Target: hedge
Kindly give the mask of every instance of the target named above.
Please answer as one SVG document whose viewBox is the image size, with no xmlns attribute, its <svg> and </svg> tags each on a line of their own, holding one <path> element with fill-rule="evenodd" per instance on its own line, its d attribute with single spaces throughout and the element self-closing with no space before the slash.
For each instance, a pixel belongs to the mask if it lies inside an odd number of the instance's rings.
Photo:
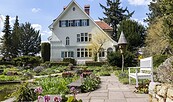
<svg viewBox="0 0 173 102">
<path fill-rule="evenodd" d="M 85 62 L 86 66 L 101 66 L 107 64 L 107 62 L 99 62 L 91 61 L 87 61 Z"/>
<path fill-rule="evenodd" d="M 50 67 L 53 66 L 68 66 L 69 64 L 69 62 L 50 62 Z"/>
</svg>

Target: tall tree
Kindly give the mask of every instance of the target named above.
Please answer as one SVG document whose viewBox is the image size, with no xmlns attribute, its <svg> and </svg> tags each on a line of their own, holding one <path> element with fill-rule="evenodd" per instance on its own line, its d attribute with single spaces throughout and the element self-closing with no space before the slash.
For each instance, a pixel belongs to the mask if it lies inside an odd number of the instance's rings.
<svg viewBox="0 0 173 102">
<path fill-rule="evenodd" d="M 2 32 L 4 33 L 4 34 L 1 39 L 2 41 L 2 45 L 1 52 L 4 57 L 9 57 L 7 58 L 11 57 L 11 51 L 12 53 L 11 46 L 12 42 L 11 41 L 11 28 L 9 20 L 10 19 L 8 15 L 7 15 L 4 23 L 4 27 Z"/>
<path fill-rule="evenodd" d="M 19 28 L 20 32 L 19 35 L 20 33 L 19 38 L 19 45 L 20 43 L 19 48 L 19 50 L 21 55 L 34 55 L 40 52 L 41 48 L 41 35 L 39 33 L 39 31 L 38 31 L 33 28 L 32 28 L 30 23 L 24 23 L 26 24 L 21 24 L 21 26 Z"/>
<path fill-rule="evenodd" d="M 18 56 L 18 52 L 19 40 L 19 31 L 20 33 L 19 28 L 19 23 L 18 16 L 16 16 L 16 18 L 13 28 L 12 33 L 12 37 L 11 35 L 12 39 L 11 41 L 14 43 L 12 43 L 12 47 L 11 48 L 13 52 L 12 53 L 12 57 L 17 57 Z"/>
<path fill-rule="evenodd" d="M 148 33 L 146 40 L 146 52 L 148 52 L 147 54 L 151 55 L 152 54 L 167 54 L 172 55 L 173 53 L 173 20 L 172 22 L 173 16 L 173 1 L 171 0 L 155 0 L 154 5 L 151 4 L 153 4 L 152 2 L 149 6 L 149 8 L 153 8 L 151 10 L 150 16 L 147 18 L 149 23 L 149 27 L 147 31 Z"/>
<path fill-rule="evenodd" d="M 115 0 L 117 1 L 113 0 L 114 1 L 110 0 L 107 0 L 107 5 L 105 6 L 101 4 L 100 5 L 103 10 L 104 8 L 104 12 L 103 12 L 106 17 L 100 18 L 98 19 L 103 20 L 107 23 L 112 27 L 113 27 L 113 34 L 111 35 L 114 40 L 117 41 L 117 34 L 116 36 L 117 32 L 118 24 L 120 24 L 121 21 L 127 19 L 128 19 L 133 15 L 134 11 L 130 13 L 127 8 L 127 6 L 124 10 L 121 6 L 120 8 L 120 4 L 121 4 L 120 0 Z"/>
<path fill-rule="evenodd" d="M 133 20 L 129 20 L 131 19 L 127 20 L 123 20 L 120 24 L 119 28 L 118 29 L 117 37 L 119 38 L 121 32 L 123 31 L 124 34 L 126 38 L 128 43 L 128 47 L 127 48 L 130 52 L 134 52 L 138 50 L 138 48 L 142 47 L 143 46 L 145 42 L 146 32 L 146 28 L 141 24 L 140 24 L 137 22 Z"/>
</svg>

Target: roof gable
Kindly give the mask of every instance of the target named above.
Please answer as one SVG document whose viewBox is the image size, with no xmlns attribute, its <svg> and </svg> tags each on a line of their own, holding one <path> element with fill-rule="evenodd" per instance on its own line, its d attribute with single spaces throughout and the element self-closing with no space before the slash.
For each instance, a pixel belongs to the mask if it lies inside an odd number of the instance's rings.
<svg viewBox="0 0 173 102">
<path fill-rule="evenodd" d="M 101 30 L 116 46 L 117 44 L 117 42 L 112 39 L 109 35 L 106 35 L 108 34 L 104 32 L 102 28 L 98 25 L 97 25 L 95 21 L 94 23 L 94 21 L 84 10 L 80 5 L 79 7 L 79 4 L 74 0 L 72 0 L 68 5 L 64 11 L 63 9 L 63 11 L 53 22 L 49 27 L 51 30 L 57 23 L 58 25 L 59 20 L 72 8 L 72 5 L 75 5 L 79 8 L 80 12 L 81 10 L 84 15 L 85 16 L 93 22 L 93 24 Z"/>
</svg>

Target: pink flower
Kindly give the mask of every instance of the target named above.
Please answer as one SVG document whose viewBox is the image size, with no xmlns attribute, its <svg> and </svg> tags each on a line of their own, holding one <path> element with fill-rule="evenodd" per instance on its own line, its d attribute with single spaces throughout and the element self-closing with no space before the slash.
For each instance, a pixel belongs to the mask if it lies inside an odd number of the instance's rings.
<svg viewBox="0 0 173 102">
<path fill-rule="evenodd" d="M 83 78 L 83 74 L 84 73 L 80 74 L 80 78 Z"/>
<path fill-rule="evenodd" d="M 38 96 L 38 102 L 39 102 L 40 99 L 43 99 L 43 96 Z"/>
<path fill-rule="evenodd" d="M 75 91 L 75 87 L 71 87 L 70 91 L 73 92 Z"/>
<path fill-rule="evenodd" d="M 59 97 L 54 97 L 54 102 L 61 102 L 62 99 L 60 95 Z"/>
<path fill-rule="evenodd" d="M 35 93 L 40 94 L 42 93 L 42 88 L 41 87 L 37 87 L 34 91 Z"/>
<path fill-rule="evenodd" d="M 44 97 L 44 101 L 47 102 L 51 101 L 50 100 L 50 95 L 45 95 Z"/>
</svg>

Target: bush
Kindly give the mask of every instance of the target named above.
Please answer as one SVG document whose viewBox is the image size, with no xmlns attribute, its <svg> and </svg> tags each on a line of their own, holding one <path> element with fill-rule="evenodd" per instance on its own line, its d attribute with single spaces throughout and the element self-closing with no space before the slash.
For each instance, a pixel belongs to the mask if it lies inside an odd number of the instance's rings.
<svg viewBox="0 0 173 102">
<path fill-rule="evenodd" d="M 33 89 L 29 88 L 29 87 L 28 83 L 24 83 L 18 88 L 19 89 L 15 91 L 12 95 L 14 97 L 15 96 L 17 102 L 22 102 L 31 101 L 35 101 L 37 97 L 36 98 L 36 94 Z"/>
<path fill-rule="evenodd" d="M 157 55 L 153 56 L 153 66 L 156 67 L 157 67 L 167 59 L 169 57 L 166 55 Z"/>
<path fill-rule="evenodd" d="M 108 63 L 112 66 L 114 66 L 121 67 L 122 65 L 122 59 L 121 54 L 118 50 L 117 52 L 113 52 L 109 54 L 108 53 L 107 59 Z M 132 66 L 136 66 L 137 65 L 137 61 L 135 59 L 135 55 L 134 55 L 130 52 L 126 51 L 126 53 L 124 55 L 124 66 L 127 67 Z"/>
<path fill-rule="evenodd" d="M 30 56 L 22 56 L 20 57 L 14 58 L 13 61 L 15 65 L 20 66 L 24 66 L 22 65 L 27 66 L 29 65 L 36 66 L 40 65 L 41 60 L 40 57 Z"/>
<path fill-rule="evenodd" d="M 101 82 L 99 77 L 93 76 L 95 77 L 90 76 L 85 78 L 84 77 L 84 82 L 82 83 L 81 90 L 83 92 L 88 92 L 96 90 L 99 86 L 99 85 Z"/>
<path fill-rule="evenodd" d="M 50 67 L 55 66 L 68 66 L 69 64 L 69 62 L 50 62 Z"/>
<path fill-rule="evenodd" d="M 91 61 L 87 61 L 85 62 L 86 66 L 101 66 L 107 63 L 108 62 L 99 62 Z"/>
<path fill-rule="evenodd" d="M 43 62 L 48 61 L 50 61 L 50 43 L 46 42 L 44 43 L 42 43 L 41 46 L 41 54 Z"/>
<path fill-rule="evenodd" d="M 64 57 L 63 62 L 67 62 L 72 64 L 75 65 L 76 65 L 76 63 L 75 59 L 69 58 L 65 58 Z"/>
</svg>

